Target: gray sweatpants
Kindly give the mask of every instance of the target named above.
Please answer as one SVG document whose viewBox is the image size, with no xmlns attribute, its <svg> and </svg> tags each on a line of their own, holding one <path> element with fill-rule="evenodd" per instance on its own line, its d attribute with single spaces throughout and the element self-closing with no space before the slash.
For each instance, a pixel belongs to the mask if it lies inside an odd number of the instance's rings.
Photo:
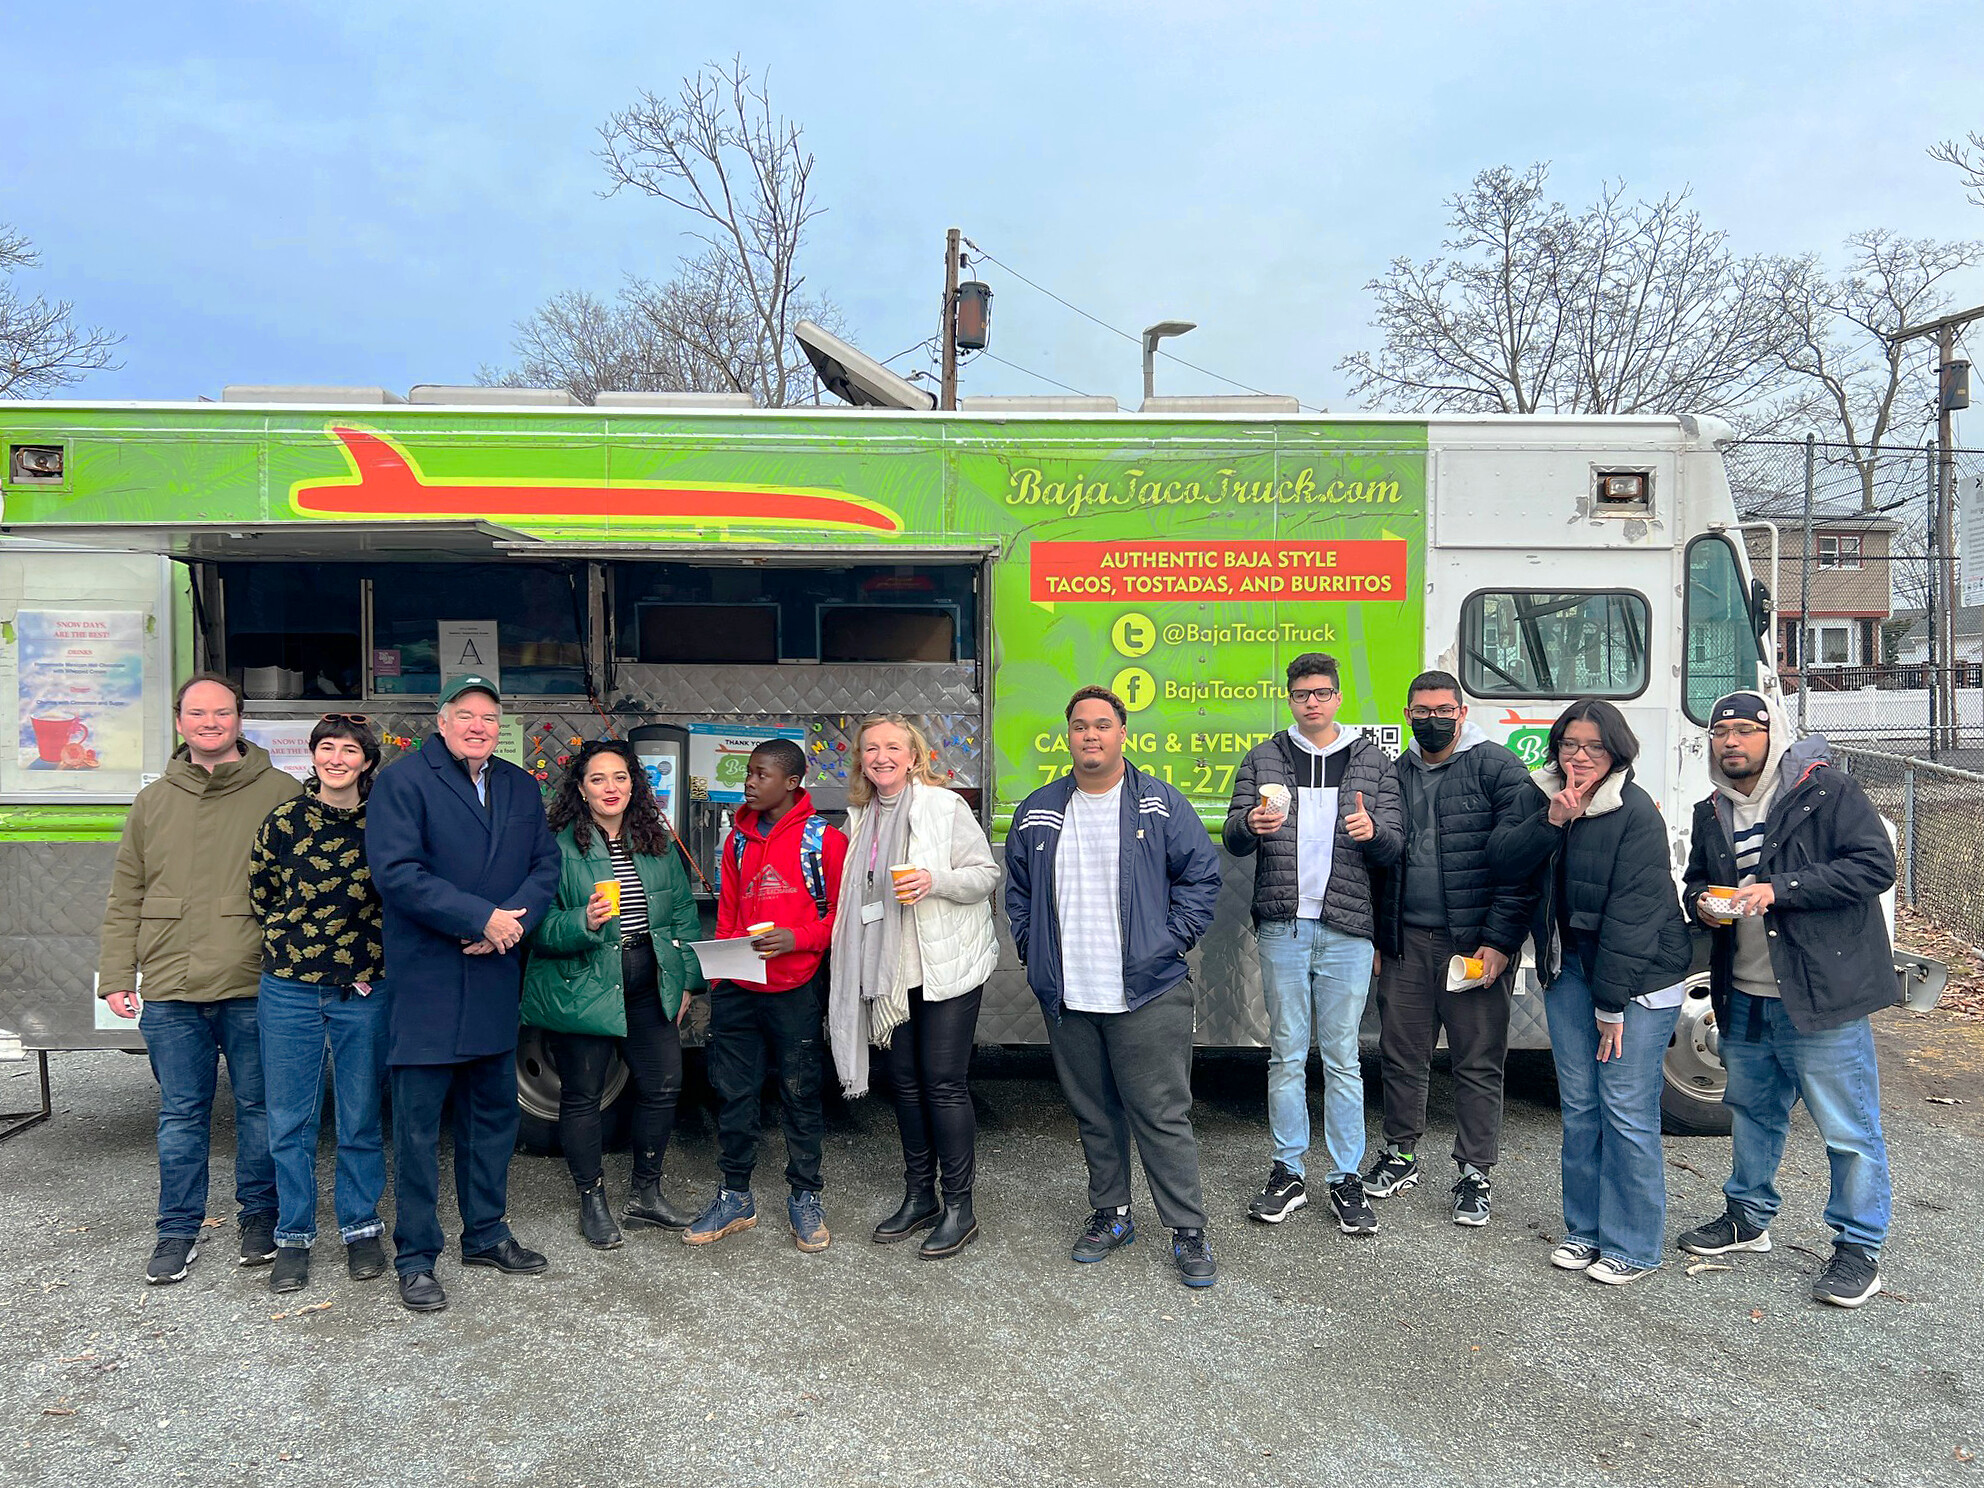
<svg viewBox="0 0 1984 1488">
<path fill-rule="evenodd" d="M 1205 1227 L 1198 1149 L 1190 1118 L 1194 1016 L 1193 988 L 1189 979 L 1126 1014 L 1097 1014 L 1064 1009 L 1059 1020 L 1048 1025 L 1052 1053 L 1063 1092 L 1076 1118 L 1087 1165 L 1091 1208 L 1110 1209 L 1130 1204 L 1130 1147 L 1133 1134 L 1161 1222 L 1172 1229 Z"/>
</svg>

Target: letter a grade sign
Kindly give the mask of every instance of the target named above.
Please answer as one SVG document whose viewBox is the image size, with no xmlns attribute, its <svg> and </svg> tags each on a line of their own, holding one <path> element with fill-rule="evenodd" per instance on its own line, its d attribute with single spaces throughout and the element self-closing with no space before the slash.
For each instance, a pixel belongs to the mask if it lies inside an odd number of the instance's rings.
<svg viewBox="0 0 1984 1488">
<path fill-rule="evenodd" d="M 438 623 L 438 688 L 444 688 L 450 678 L 469 672 L 485 676 L 498 686 L 502 686 L 498 638 L 498 621 L 492 620 L 443 620 Z"/>
</svg>

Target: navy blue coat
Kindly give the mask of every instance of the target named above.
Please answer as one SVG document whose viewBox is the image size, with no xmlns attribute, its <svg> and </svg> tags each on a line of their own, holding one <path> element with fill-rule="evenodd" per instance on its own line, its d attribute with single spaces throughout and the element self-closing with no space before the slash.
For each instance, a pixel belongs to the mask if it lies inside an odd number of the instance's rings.
<svg viewBox="0 0 1984 1488">
<path fill-rule="evenodd" d="M 481 938 L 495 909 L 525 909 L 523 928 L 527 936 L 550 905 L 559 882 L 560 858 L 534 778 L 515 765 L 493 758 L 485 765 L 490 802 L 486 809 L 438 733 L 380 773 L 367 802 L 367 861 L 383 905 L 386 976 L 391 996 L 388 1063 L 395 1066 L 449 1064 L 515 1051 L 523 948 L 504 954 L 465 956 L 462 946 Z"/>
</svg>

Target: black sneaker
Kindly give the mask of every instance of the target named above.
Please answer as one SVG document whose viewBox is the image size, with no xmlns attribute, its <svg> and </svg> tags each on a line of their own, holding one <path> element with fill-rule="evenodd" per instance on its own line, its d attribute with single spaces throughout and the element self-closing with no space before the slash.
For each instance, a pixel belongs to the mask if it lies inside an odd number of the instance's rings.
<svg viewBox="0 0 1984 1488">
<path fill-rule="evenodd" d="M 1135 1236 L 1134 1226 L 1127 1211 L 1119 1213 L 1112 1209 L 1101 1209 L 1093 1212 L 1087 1227 L 1072 1248 L 1071 1255 L 1076 1262 L 1087 1263 L 1098 1262 L 1115 1250 L 1133 1243 Z"/>
<path fill-rule="evenodd" d="M 185 1278 L 198 1251 L 194 1237 L 168 1237 L 158 1240 L 147 1267 L 146 1278 L 148 1285 L 162 1285 L 176 1283 Z"/>
<path fill-rule="evenodd" d="M 1857 1244 L 1839 1241 L 1836 1246 L 1831 1260 L 1812 1289 L 1813 1300 L 1848 1309 L 1858 1308 L 1882 1289 L 1876 1256 Z"/>
<path fill-rule="evenodd" d="M 239 1223 L 240 1235 L 239 1264 L 246 1268 L 271 1263 L 276 1257 L 275 1216 L 264 1214 L 243 1215 Z"/>
<path fill-rule="evenodd" d="M 1732 1213 L 1726 1213 L 1679 1236 L 1678 1245 L 1683 1251 L 1702 1256 L 1714 1256 L 1740 1251 L 1769 1252 L 1773 1247 L 1767 1228 L 1752 1227 Z"/>
<path fill-rule="evenodd" d="M 1484 1226 L 1489 1222 L 1491 1211 L 1491 1185 L 1487 1174 L 1476 1171 L 1462 1172 L 1452 1190 L 1453 1198 L 1452 1217 L 1455 1224 L 1476 1227 Z"/>
<path fill-rule="evenodd" d="M 1183 1284 L 1192 1288 L 1203 1288 L 1213 1286 L 1216 1280 L 1216 1265 L 1202 1229 L 1181 1228 L 1174 1231 L 1173 1254 Z"/>
<path fill-rule="evenodd" d="M 1363 1177 L 1364 1192 L 1371 1198 L 1386 1198 L 1406 1192 L 1418 1184 L 1420 1174 L 1416 1156 L 1387 1150 Z"/>
<path fill-rule="evenodd" d="M 1278 1224 L 1307 1203 L 1306 1187 L 1303 1178 L 1277 1160 L 1273 1165 L 1265 1189 L 1252 1201 L 1248 1213 L 1251 1218 L 1268 1224 Z"/>
<path fill-rule="evenodd" d="M 308 1284 L 310 1269 L 310 1250 L 300 1246 L 284 1246 L 279 1248 L 270 1277 L 270 1290 L 276 1293 L 286 1293 L 301 1290 Z"/>
<path fill-rule="evenodd" d="M 1330 1186 L 1330 1201 L 1340 1230 L 1347 1235 L 1374 1234 L 1378 1227 L 1376 1213 L 1366 1198 L 1362 1180 L 1353 1172 Z"/>
</svg>

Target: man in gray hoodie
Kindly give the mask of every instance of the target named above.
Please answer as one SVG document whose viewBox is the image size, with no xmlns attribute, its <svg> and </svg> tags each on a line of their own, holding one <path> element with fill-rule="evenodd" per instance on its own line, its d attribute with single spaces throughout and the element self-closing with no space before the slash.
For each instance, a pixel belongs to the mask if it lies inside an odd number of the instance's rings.
<svg viewBox="0 0 1984 1488">
<path fill-rule="evenodd" d="M 1711 991 L 1728 1079 L 1724 1102 L 1732 1112 L 1732 1173 L 1724 1188 L 1727 1212 L 1681 1236 L 1680 1247 L 1699 1256 L 1772 1249 L 1768 1228 L 1782 1201 L 1774 1182 L 1788 1137 L 1791 1106 L 1802 1098 L 1826 1145 L 1832 1189 L 1824 1216 L 1836 1235 L 1834 1255 L 1813 1288 L 1814 1300 L 1847 1308 L 1859 1306 L 1880 1290 L 1879 1260 L 1891 1217 L 1891 1186 L 1879 1108 L 1878 1072 L 1868 1014 L 1899 999 L 1881 896 L 1895 883 L 1895 859 L 1888 830 L 1855 780 L 1834 768 L 1826 741 L 1816 736 L 1796 742 L 1780 710 L 1759 694 L 1741 691 L 1720 699 L 1710 712 L 1710 773 L 1717 789 L 1696 807 L 1682 903 L 1712 931 Z"/>
<path fill-rule="evenodd" d="M 1416 1145 L 1425 1132 L 1432 1056 L 1443 1026 L 1450 1046 L 1456 1113 L 1452 1217 L 1458 1225 L 1486 1225 L 1491 1205 L 1489 1171 L 1497 1160 L 1515 960 L 1529 927 L 1536 894 L 1526 885 L 1497 885 L 1489 871 L 1488 845 L 1495 828 L 1521 819 L 1529 809 L 1528 773 L 1515 755 L 1468 720 L 1459 681 L 1445 671 L 1427 671 L 1410 683 L 1405 716 L 1413 737 L 1395 767 L 1404 806 L 1405 849 L 1398 863 L 1383 873 L 1378 900 L 1380 1047 L 1384 1076 L 1384 1152 L 1364 1177 L 1365 1192 L 1378 1199 L 1404 1193 L 1420 1180 Z M 1477 974 L 1455 977 L 1449 972 L 1456 957 L 1481 963 Z"/>
</svg>

